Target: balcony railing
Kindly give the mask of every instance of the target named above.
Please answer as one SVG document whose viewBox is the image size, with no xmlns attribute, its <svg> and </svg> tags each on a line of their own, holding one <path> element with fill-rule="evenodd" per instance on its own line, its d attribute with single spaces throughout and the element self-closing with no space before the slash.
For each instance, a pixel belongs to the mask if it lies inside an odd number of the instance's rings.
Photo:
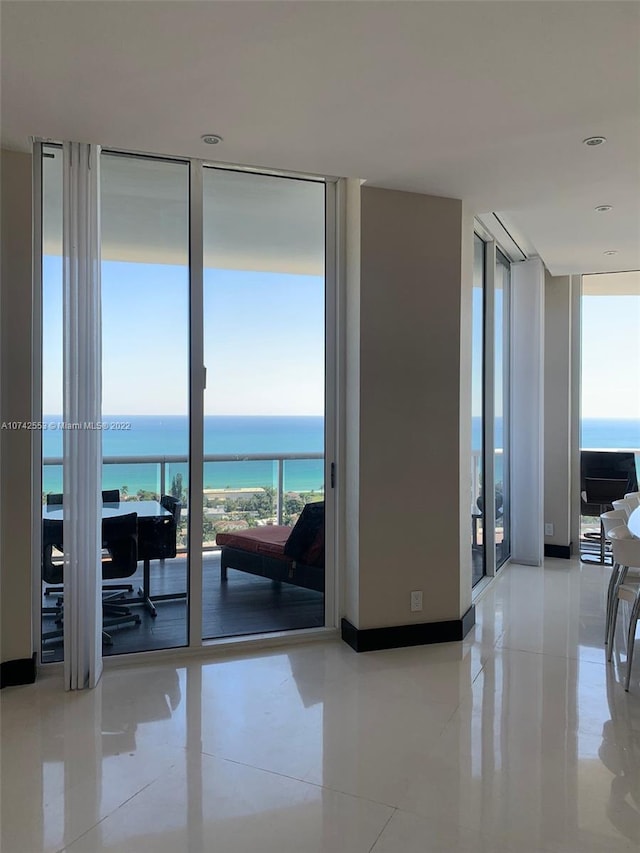
<svg viewBox="0 0 640 853">
<path fill-rule="evenodd" d="M 238 454 L 208 454 L 204 456 L 203 463 L 270 461 L 277 464 L 276 481 L 276 515 L 278 524 L 282 524 L 284 500 L 284 464 L 289 461 L 303 461 L 322 460 L 325 455 L 321 452 L 304 452 L 302 453 L 282 453 L 278 454 L 268 453 Z M 143 457 L 131 456 L 107 456 L 103 458 L 103 466 L 112 465 L 159 465 L 159 477 L 155 479 L 159 486 L 159 495 L 167 494 L 167 465 L 187 465 L 189 461 L 187 455 L 151 455 Z M 472 453 L 472 503 L 474 507 L 481 492 L 480 466 L 482 453 L 475 449 Z M 63 466 L 62 457 L 44 457 L 43 466 Z M 257 482 L 255 486 L 256 490 L 266 484 Z M 503 451 L 497 448 L 496 454 L 501 455 Z"/>
<path fill-rule="evenodd" d="M 324 460 L 323 452 L 305 452 L 303 453 L 288 453 L 214 454 L 206 454 L 203 459 L 204 463 L 253 462 L 271 462 L 276 464 L 275 481 L 275 516 L 278 524 L 282 524 L 284 515 L 285 481 L 285 466 L 286 462 Z M 167 494 L 167 468 L 173 465 L 188 465 L 188 457 L 184 455 L 151 455 L 147 456 L 107 456 L 103 458 L 103 466 L 116 465 L 158 465 L 155 481 L 159 488 L 159 495 Z M 227 490 L 223 489 L 221 491 L 239 492 L 241 489 L 258 491 L 266 485 L 274 485 L 263 482 L 257 482 L 249 486 L 235 487 L 231 484 Z M 63 465 L 63 457 L 45 457 L 42 462 L 45 467 Z M 184 487 L 188 496 L 188 477 Z M 188 511 L 188 505 L 184 508 Z"/>
</svg>

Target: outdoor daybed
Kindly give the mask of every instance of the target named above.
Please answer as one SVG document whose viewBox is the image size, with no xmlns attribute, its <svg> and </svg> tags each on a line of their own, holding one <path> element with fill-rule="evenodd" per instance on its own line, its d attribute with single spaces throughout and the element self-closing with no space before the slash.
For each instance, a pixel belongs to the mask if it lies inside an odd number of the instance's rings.
<svg viewBox="0 0 640 853">
<path fill-rule="evenodd" d="M 216 535 L 216 544 L 221 547 L 221 582 L 227 582 L 227 569 L 231 568 L 267 578 L 322 592 L 324 591 L 324 501 L 306 504 L 294 527 L 269 525 Z"/>
</svg>

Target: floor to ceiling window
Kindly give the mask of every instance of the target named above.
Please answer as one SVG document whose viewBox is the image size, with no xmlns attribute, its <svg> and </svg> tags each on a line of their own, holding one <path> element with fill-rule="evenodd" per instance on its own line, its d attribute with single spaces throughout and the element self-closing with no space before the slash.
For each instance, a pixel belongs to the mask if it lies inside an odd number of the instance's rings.
<svg viewBox="0 0 640 853">
<path fill-rule="evenodd" d="M 63 281 L 62 210 L 63 180 L 62 149 L 58 146 L 45 145 L 42 150 L 42 292 L 42 419 L 43 423 L 42 438 L 42 504 L 43 508 L 41 576 L 42 582 L 41 617 L 41 655 L 43 662 L 61 660 L 63 656 L 62 592 L 63 576 L 63 543 L 61 519 L 49 520 L 45 517 L 49 505 L 62 502 L 64 468 L 62 462 L 63 433 L 61 428 L 63 405 Z"/>
<path fill-rule="evenodd" d="M 485 522 L 483 484 L 484 476 L 484 310 L 485 282 L 485 243 L 478 235 L 474 233 L 474 250 L 472 308 L 472 507 L 472 581 L 474 585 L 486 574 Z"/>
<path fill-rule="evenodd" d="M 325 372 L 325 183 L 215 168 L 204 169 L 204 359 L 208 370 L 204 404 L 204 474 L 203 637 L 208 638 L 324 625 L 324 544 L 314 552 L 285 553 L 293 528 L 301 535 L 313 528 L 313 517 L 324 521 Z"/>
<path fill-rule="evenodd" d="M 472 581 L 475 586 L 485 575 L 493 575 L 510 556 L 510 458 L 509 447 L 510 371 L 510 263 L 488 234 L 484 240 L 477 232 L 474 236 L 474 252 L 472 298 L 471 376 L 472 380 L 472 503 L 471 507 L 472 545 Z M 486 495 L 492 495 L 492 500 L 486 501 Z"/>
<path fill-rule="evenodd" d="M 43 448 L 42 660 L 62 660 L 64 627 L 62 511 L 63 474 L 62 444 L 64 429 L 99 429 L 102 441 L 103 597 L 103 653 L 107 655 L 187 645 L 188 641 L 186 513 L 188 489 L 189 415 L 189 163 L 105 153 L 101 154 L 102 418 L 99 424 L 66 425 L 62 420 L 63 379 L 62 194 L 62 149 L 43 146 L 42 382 Z M 137 546 L 137 556 L 127 560 L 128 551 L 118 543 L 127 523 L 132 524 Z"/>
<path fill-rule="evenodd" d="M 102 150 L 100 155 L 102 419 L 98 427 L 102 442 L 102 655 L 199 645 L 204 639 L 317 627 L 325 625 L 325 525 L 326 447 L 325 337 L 327 292 L 325 236 L 329 191 L 324 181 L 210 167 L 199 162 Z M 42 144 L 42 419 L 51 425 L 42 441 L 42 661 L 62 660 L 64 647 L 63 434 L 63 172 L 61 147 Z M 207 370 L 201 444 L 190 413 L 199 411 L 201 357 Z M 190 605 L 194 588 L 203 630 L 195 630 Z M 203 223 L 203 241 L 198 242 L 196 219 Z M 135 553 L 121 542 L 135 542 Z"/>
<path fill-rule="evenodd" d="M 115 624 L 111 642 L 104 645 L 104 653 L 126 652 L 183 646 L 188 644 L 188 543 L 187 534 L 189 469 L 189 162 L 103 152 L 101 159 L 103 426 L 103 491 L 117 503 L 111 508 L 106 500 L 104 514 L 136 512 L 138 529 L 138 567 L 132 579 L 121 581 L 133 587 L 124 598 L 141 623 Z M 109 605 L 105 605 L 105 621 L 109 618 Z"/>
<path fill-rule="evenodd" d="M 510 346 L 510 263 L 500 251 L 496 251 L 494 298 L 494 444 L 495 528 L 496 569 L 500 567 L 510 554 L 509 424 L 509 393 L 510 373 L 509 368 Z"/>
<path fill-rule="evenodd" d="M 581 502 L 581 552 L 591 560 L 600 560 L 599 519 L 600 510 L 625 493 L 636 489 L 640 472 L 640 384 L 638 380 L 638 370 L 640 363 L 640 270 L 610 274 L 595 274 L 582 276 L 581 323 Z"/>
</svg>

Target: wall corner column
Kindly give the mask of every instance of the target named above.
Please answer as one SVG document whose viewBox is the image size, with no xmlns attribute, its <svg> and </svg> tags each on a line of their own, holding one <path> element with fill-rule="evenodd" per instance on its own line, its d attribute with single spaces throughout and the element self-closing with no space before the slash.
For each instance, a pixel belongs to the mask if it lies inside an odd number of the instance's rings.
<svg viewBox="0 0 640 853">
<path fill-rule="evenodd" d="M 352 185 L 347 188 L 346 497 L 347 508 L 343 637 L 358 650 L 461 639 L 472 625 L 469 495 L 470 487 L 470 365 L 467 336 L 470 319 L 473 219 L 460 200 Z M 422 611 L 411 611 L 412 591 L 422 591 Z"/>
<path fill-rule="evenodd" d="M 1 319 L 0 348 L 1 377 L 0 420 L 4 422 L 31 421 L 32 321 L 32 160 L 31 155 L 2 149 L 0 157 L 2 278 L 0 315 Z M 35 679 L 32 630 L 32 577 L 31 530 L 32 494 L 31 463 L 31 431 L 24 429 L 2 429 L 0 433 L 0 454 L 2 461 L 0 476 L 1 501 L 0 524 L 0 649 L 3 684 L 26 683 Z"/>
</svg>

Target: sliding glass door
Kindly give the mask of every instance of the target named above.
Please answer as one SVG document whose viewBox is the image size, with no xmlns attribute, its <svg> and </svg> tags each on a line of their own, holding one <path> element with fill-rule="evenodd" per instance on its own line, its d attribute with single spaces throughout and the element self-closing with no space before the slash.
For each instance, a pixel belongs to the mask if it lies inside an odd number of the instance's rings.
<svg viewBox="0 0 640 853">
<path fill-rule="evenodd" d="M 188 645 L 188 546 L 187 533 L 189 473 L 189 162 L 103 152 L 101 159 L 102 288 L 103 464 L 104 515 L 136 513 L 138 529 L 138 569 L 133 577 L 119 580 L 132 588 L 125 591 L 125 605 L 115 596 L 105 606 L 105 621 L 111 620 L 114 630 L 104 627 L 111 640 L 104 643 L 104 654 L 177 647 Z M 141 622 L 117 624 L 118 606 L 128 606 Z M 112 579 L 104 589 L 117 583 Z"/>
<path fill-rule="evenodd" d="M 477 232 L 474 236 L 474 256 L 472 294 L 471 406 L 472 410 L 471 534 L 472 542 L 472 582 L 475 586 L 485 575 L 493 575 L 510 556 L 510 443 L 509 439 L 510 381 L 510 262 L 490 238 L 483 239 Z"/>
<path fill-rule="evenodd" d="M 204 169 L 204 359 L 208 374 L 204 402 L 203 533 L 203 638 L 209 638 L 323 626 L 324 622 L 325 293 L 325 183 L 215 168 Z M 312 537 L 299 553 L 287 553 L 287 542 L 295 525 L 299 535 Z"/>
<path fill-rule="evenodd" d="M 509 469 L 510 465 L 509 442 L 509 394 L 510 373 L 509 369 L 510 349 L 510 263 L 500 251 L 496 251 L 494 290 L 494 452 L 493 460 L 494 470 L 495 505 L 495 553 L 496 568 L 500 567 L 510 555 L 510 490 Z"/>
<path fill-rule="evenodd" d="M 325 510 L 327 417 L 325 388 L 327 287 L 325 278 L 327 186 L 323 180 L 300 179 L 203 166 L 200 162 L 106 151 L 100 154 L 102 414 L 100 423 L 72 425 L 76 429 L 99 429 L 102 443 L 102 574 L 101 619 L 104 656 L 201 644 L 203 639 L 318 627 L 325 625 Z M 42 411 L 49 428 L 43 432 L 42 455 L 41 660 L 62 660 L 64 635 L 63 436 L 63 189 L 62 149 L 52 144 L 42 147 L 42 299 Z M 232 536 L 249 536 L 250 544 L 227 539 Z M 202 386 L 202 362 L 207 370 L 206 390 Z"/>
<path fill-rule="evenodd" d="M 63 246 L 62 234 L 63 176 L 62 148 L 58 146 L 46 145 L 42 147 L 42 242 L 41 275 L 42 356 L 41 369 L 42 393 L 42 471 L 41 584 L 40 607 L 41 658 L 44 663 L 63 660 L 63 540 L 61 519 L 46 519 L 48 506 L 62 503 L 64 468 L 62 463 L 63 451 Z"/>
<path fill-rule="evenodd" d="M 485 462 L 484 453 L 484 319 L 485 277 L 485 243 L 476 233 L 474 239 L 474 254 L 472 300 L 472 446 L 472 483 L 471 506 L 472 546 L 472 580 L 473 586 L 486 575 L 486 548 L 484 494 L 483 490 Z"/>
</svg>

